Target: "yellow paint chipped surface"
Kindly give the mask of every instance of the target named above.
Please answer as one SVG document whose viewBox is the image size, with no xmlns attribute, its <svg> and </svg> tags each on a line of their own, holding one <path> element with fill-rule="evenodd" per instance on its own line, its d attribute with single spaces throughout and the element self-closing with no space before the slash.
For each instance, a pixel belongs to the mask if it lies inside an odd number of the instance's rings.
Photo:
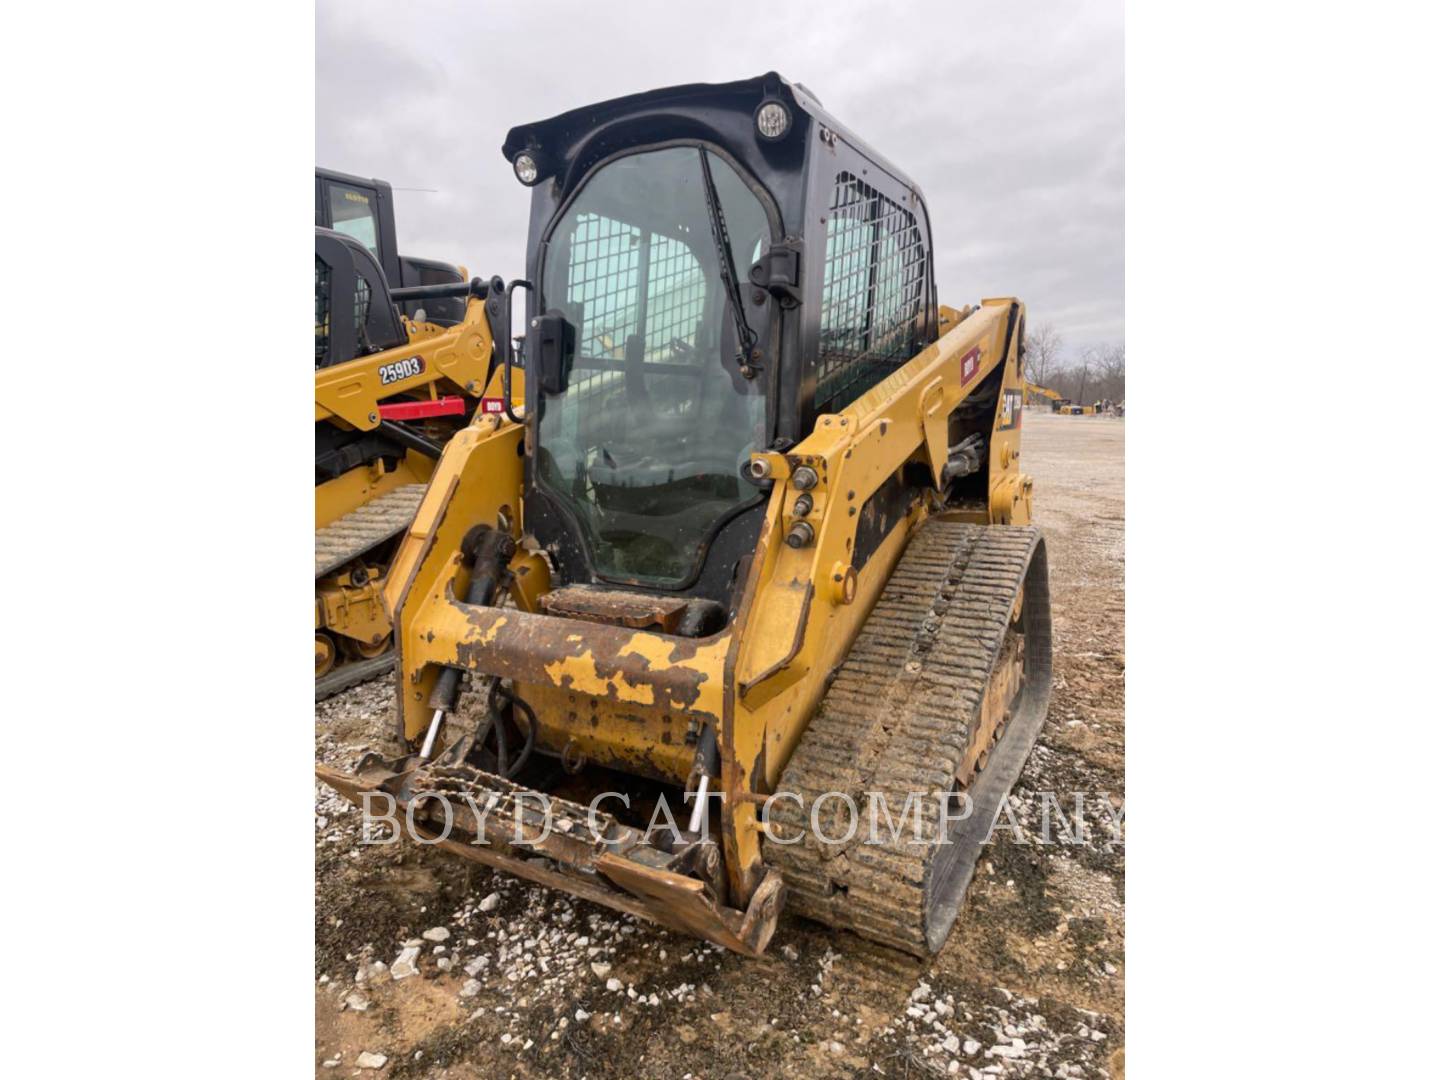
<svg viewBox="0 0 1440 1080">
<path fill-rule="evenodd" d="M 698 647 L 690 657 L 680 660 L 674 659 L 681 646 L 676 642 L 654 634 L 637 634 L 618 651 L 619 656 L 633 655 L 645 658 L 651 670 L 665 670 L 681 668 L 704 673 L 716 680 L 720 677 L 730 637 L 727 633 L 711 644 Z"/>
<path fill-rule="evenodd" d="M 479 635 L 477 640 L 481 644 L 488 644 L 494 641 L 500 629 L 505 626 L 508 620 L 506 616 L 499 616 L 492 623 L 489 628 Z"/>
<path fill-rule="evenodd" d="M 633 683 L 621 673 L 612 678 L 604 678 L 599 673 L 591 650 L 587 650 L 578 656 L 566 658 L 544 666 L 546 673 L 557 685 L 568 686 L 571 690 L 603 699 L 613 696 L 618 700 L 647 705 L 655 704 L 654 689 L 651 685 Z"/>
</svg>

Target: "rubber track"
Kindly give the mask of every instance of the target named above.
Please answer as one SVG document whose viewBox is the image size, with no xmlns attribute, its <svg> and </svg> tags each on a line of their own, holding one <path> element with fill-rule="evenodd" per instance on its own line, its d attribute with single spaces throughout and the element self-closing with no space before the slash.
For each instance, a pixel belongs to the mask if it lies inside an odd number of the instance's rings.
<svg viewBox="0 0 1440 1080">
<path fill-rule="evenodd" d="M 317 578 L 331 572 L 409 527 L 426 488 L 426 484 L 411 484 L 401 486 L 359 507 L 331 524 L 315 531 L 315 574 Z"/>
<path fill-rule="evenodd" d="M 319 702 L 355 685 L 386 674 L 392 670 L 396 660 L 396 652 L 393 648 L 377 657 L 366 660 L 345 661 L 315 682 L 315 701 Z"/>
<path fill-rule="evenodd" d="M 980 815 L 997 808 L 1018 775 L 1048 708 L 1050 632 L 1043 543 L 1036 528 L 930 521 L 912 539 L 784 771 L 777 790 L 799 794 L 803 808 L 790 799 L 776 800 L 769 815 L 778 836 L 804 838 L 794 845 L 764 841 L 765 860 L 780 870 L 789 890 L 788 906 L 801 914 L 922 957 L 942 946 L 974 869 L 983 835 L 956 842 L 960 832 L 975 833 Z M 1023 581 L 1040 618 L 1026 632 L 1027 681 L 1021 706 L 970 789 L 976 804 L 975 822 L 951 825 L 949 843 L 941 844 L 938 802 L 933 793 L 949 789 L 970 741 L 989 674 L 1001 649 L 1015 598 Z M 817 839 L 808 821 L 815 798 L 831 790 L 850 794 L 859 809 L 860 826 L 853 841 L 831 844 Z M 864 845 L 869 813 L 866 792 L 881 792 L 898 828 L 907 794 L 921 795 L 921 843 L 908 822 L 897 841 Z M 842 837 L 851 819 L 841 799 L 822 802 L 819 821 L 827 837 Z M 1036 573 L 1025 579 L 1033 557 Z"/>
</svg>

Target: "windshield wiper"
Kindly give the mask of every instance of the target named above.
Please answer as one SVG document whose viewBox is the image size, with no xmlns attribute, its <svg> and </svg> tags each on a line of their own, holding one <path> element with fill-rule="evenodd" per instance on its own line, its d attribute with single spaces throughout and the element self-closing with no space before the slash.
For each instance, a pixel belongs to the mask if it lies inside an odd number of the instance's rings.
<svg viewBox="0 0 1440 1080">
<path fill-rule="evenodd" d="M 741 373 L 747 378 L 753 378 L 755 373 L 754 352 L 758 338 L 746 319 L 742 305 L 742 299 L 733 262 L 727 228 L 709 164 L 708 155 L 702 148 L 700 154 L 703 180 L 712 233 L 718 250 L 720 274 L 735 322 L 735 330 L 739 344 Z"/>
</svg>

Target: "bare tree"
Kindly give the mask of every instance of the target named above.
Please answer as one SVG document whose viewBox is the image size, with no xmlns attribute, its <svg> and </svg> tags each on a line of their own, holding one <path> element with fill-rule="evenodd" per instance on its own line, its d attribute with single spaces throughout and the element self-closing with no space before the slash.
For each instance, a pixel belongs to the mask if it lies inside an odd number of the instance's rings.
<svg viewBox="0 0 1440 1080">
<path fill-rule="evenodd" d="M 1045 323 L 1037 326 L 1033 331 L 1027 329 L 1024 344 L 1026 363 L 1025 377 L 1034 384 L 1049 387 L 1049 380 L 1058 370 L 1058 359 L 1063 340 L 1051 323 Z"/>
<path fill-rule="evenodd" d="M 1049 380 L 1049 387 L 1060 394 L 1062 398 L 1073 400 L 1078 396 L 1078 390 L 1080 369 L 1077 367 L 1065 366 L 1056 368 L 1052 373 Z"/>
<path fill-rule="evenodd" d="M 1099 366 L 1094 349 L 1087 349 L 1082 356 L 1078 377 L 1079 383 L 1076 399 L 1079 404 L 1085 404 L 1087 400 L 1087 388 L 1093 389 L 1091 378 L 1092 368 Z"/>
<path fill-rule="evenodd" d="M 1098 387 L 1103 397 L 1112 401 L 1122 401 L 1125 397 L 1125 346 L 1122 342 L 1108 346 L 1102 350 L 1098 359 Z"/>
<path fill-rule="evenodd" d="M 1105 400 L 1117 402 L 1125 399 L 1125 382 L 1124 343 L 1087 348 L 1072 364 L 1055 363 L 1045 384 L 1069 401 L 1083 405 Z"/>
</svg>

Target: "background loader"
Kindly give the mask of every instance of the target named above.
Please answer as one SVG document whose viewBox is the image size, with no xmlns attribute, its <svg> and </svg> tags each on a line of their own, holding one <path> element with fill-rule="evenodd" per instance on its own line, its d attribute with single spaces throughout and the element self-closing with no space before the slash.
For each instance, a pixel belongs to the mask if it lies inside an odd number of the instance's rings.
<svg viewBox="0 0 1440 1080">
<path fill-rule="evenodd" d="M 440 261 L 399 254 L 392 184 L 380 179 L 367 178 L 315 167 L 315 225 L 342 233 L 358 241 L 376 258 L 391 289 L 408 289 L 422 286 L 457 284 L 467 279 L 462 269 Z M 400 311 L 407 317 L 444 326 L 454 325 L 464 317 L 465 301 L 461 296 L 442 295 L 400 302 Z"/>
<path fill-rule="evenodd" d="M 1053 412 L 1057 403 L 1063 400 L 1058 392 L 1046 387 L 1025 380 L 1023 385 L 1025 394 L 1025 403 L 1030 404 L 1034 398 L 1046 398 L 1052 403 L 1051 407 Z"/>
<path fill-rule="evenodd" d="M 315 660 L 316 700 L 388 670 L 394 659 L 389 618 L 380 590 L 397 537 L 407 526 L 446 440 L 471 419 L 496 370 L 495 336 L 501 329 L 503 283 L 466 282 L 458 267 L 395 255 L 395 232 L 388 185 L 316 169 L 317 213 L 336 229 L 316 225 L 315 416 L 316 431 Z M 397 279 L 432 278 L 403 288 L 394 284 Z M 498 381 L 490 400 L 499 407 Z"/>
<path fill-rule="evenodd" d="M 351 773 L 319 766 L 320 778 L 372 812 L 388 805 L 449 851 L 754 955 L 765 949 L 783 907 L 922 956 L 939 950 L 949 934 L 987 833 L 1044 723 L 1050 689 L 1050 611 L 1044 538 L 1030 524 L 1032 483 L 1019 469 L 1024 305 L 1004 297 L 956 310 L 937 303 L 928 208 L 917 186 L 826 112 L 810 92 L 773 74 L 740 82 L 668 88 L 601 103 L 510 131 L 503 152 L 532 194 L 527 264 L 527 323 L 524 396 L 474 420 L 449 443 L 395 557 L 385 591 L 398 643 L 394 758 L 368 753 Z M 864 818 L 878 795 L 894 818 L 915 814 L 900 832 L 847 831 L 846 802 Z M 686 811 L 676 823 L 657 817 L 661 800 Z"/>
</svg>

